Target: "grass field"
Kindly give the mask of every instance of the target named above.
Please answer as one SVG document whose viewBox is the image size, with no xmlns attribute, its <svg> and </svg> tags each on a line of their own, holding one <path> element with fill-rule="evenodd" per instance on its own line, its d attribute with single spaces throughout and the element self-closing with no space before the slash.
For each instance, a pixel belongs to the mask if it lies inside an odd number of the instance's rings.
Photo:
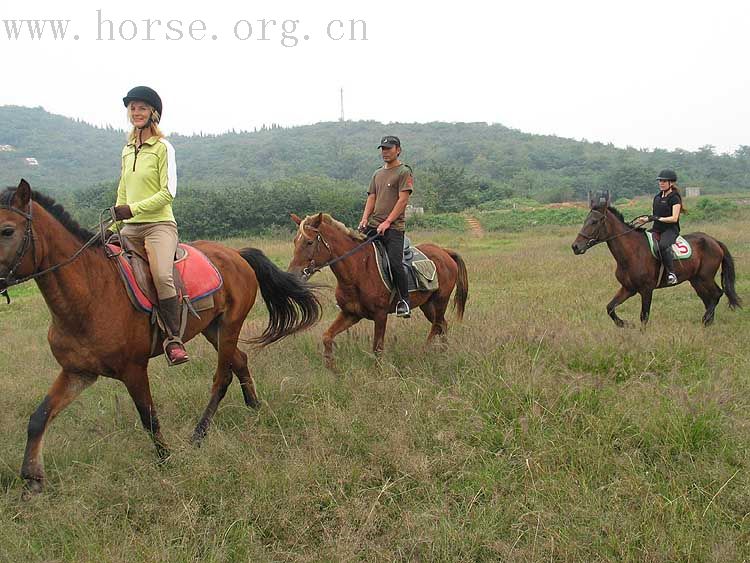
<svg viewBox="0 0 750 563">
<path fill-rule="evenodd" d="M 328 372 L 322 364 L 320 337 L 335 313 L 331 290 L 324 291 L 326 319 L 311 331 L 250 355 L 263 406 L 257 413 L 245 409 L 237 382 L 229 390 L 203 447 L 195 450 L 186 441 L 207 400 L 216 355 L 203 339 L 187 345 L 194 359 L 183 367 L 167 369 L 162 357 L 152 362 L 151 385 L 173 456 L 166 466 L 157 466 L 155 452 L 121 383 L 101 379 L 53 422 L 46 439 L 47 492 L 27 503 L 22 502 L 19 474 L 28 420 L 57 371 L 46 343 L 47 310 L 34 285 L 15 291 L 12 305 L 0 304 L 3 341 L 0 360 L 0 561 L 19 561 L 739 561 L 750 559 L 750 354 L 747 343 L 748 311 L 729 312 L 723 298 L 713 328 L 701 327 L 702 304 L 688 285 L 656 292 L 649 329 L 617 329 L 604 311 L 616 288 L 613 259 L 604 245 L 576 257 L 569 249 L 579 225 L 475 237 L 453 233 L 412 233 L 413 242 L 434 241 L 457 249 L 469 267 L 470 295 L 464 324 L 451 323 L 447 347 L 421 350 L 429 327 L 419 312 L 410 320 L 390 319 L 383 359 L 370 355 L 372 324 L 365 321 L 337 340 L 338 375 Z M 685 224 L 684 231 L 705 230 L 728 244 L 737 262 L 739 294 L 750 301 L 750 215 L 716 225 Z M 258 246 L 284 266 L 290 258 L 291 242 L 279 240 L 230 241 Z M 257 334 L 268 318 L 260 303 L 246 323 L 247 335 Z M 636 297 L 620 308 L 621 316 L 636 321 L 640 304 Z M 327 271 L 318 281 L 334 281 Z"/>
</svg>

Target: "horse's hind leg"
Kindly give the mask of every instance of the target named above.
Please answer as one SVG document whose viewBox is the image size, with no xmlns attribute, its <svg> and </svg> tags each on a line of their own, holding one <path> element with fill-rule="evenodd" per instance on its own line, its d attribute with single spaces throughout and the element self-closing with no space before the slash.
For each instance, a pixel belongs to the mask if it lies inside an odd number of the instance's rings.
<svg viewBox="0 0 750 563">
<path fill-rule="evenodd" d="M 706 309 L 702 321 L 705 327 L 712 324 L 714 320 L 715 310 L 723 293 L 722 289 L 717 285 L 713 279 L 708 280 L 689 280 L 692 286 L 703 302 Z"/>
<path fill-rule="evenodd" d="M 31 416 L 28 424 L 27 443 L 21 473 L 21 477 L 26 481 L 24 494 L 24 498 L 28 498 L 33 494 L 41 492 L 44 486 L 45 476 L 43 460 L 43 437 L 48 426 L 57 415 L 63 410 L 86 388 L 96 381 L 97 377 L 63 370 L 53 383 L 43 401 Z"/>
<path fill-rule="evenodd" d="M 212 419 L 232 380 L 232 360 L 235 354 L 241 322 L 238 326 L 229 326 L 223 323 L 218 330 L 217 366 L 211 391 L 209 402 L 193 433 L 191 441 L 195 445 L 199 445 L 207 433 Z"/>
<path fill-rule="evenodd" d="M 248 366 L 247 355 L 235 346 L 235 351 L 232 357 L 231 364 L 231 370 L 240 382 L 244 400 L 247 406 L 256 409 L 260 407 L 254 380 Z M 219 339 L 219 322 L 214 320 L 202 333 L 218 353 Z"/>
<path fill-rule="evenodd" d="M 122 379 L 135 405 L 140 417 L 141 422 L 145 430 L 150 434 L 160 461 L 166 460 L 170 454 L 162 435 L 151 393 L 147 373 L 147 367 L 143 365 L 132 365 L 127 367 Z"/>
<path fill-rule="evenodd" d="M 447 322 L 445 318 L 445 313 L 448 303 L 439 301 L 431 298 L 420 307 L 428 321 L 432 324 L 431 329 L 427 337 L 427 344 L 431 343 L 435 336 L 440 336 L 444 341 L 447 336 Z"/>
<path fill-rule="evenodd" d="M 634 295 L 635 291 L 621 286 L 620 288 L 613 298 L 608 304 L 606 308 L 608 315 L 610 316 L 617 326 L 621 328 L 625 326 L 625 321 L 618 316 L 615 311 L 615 308 Z"/>
</svg>

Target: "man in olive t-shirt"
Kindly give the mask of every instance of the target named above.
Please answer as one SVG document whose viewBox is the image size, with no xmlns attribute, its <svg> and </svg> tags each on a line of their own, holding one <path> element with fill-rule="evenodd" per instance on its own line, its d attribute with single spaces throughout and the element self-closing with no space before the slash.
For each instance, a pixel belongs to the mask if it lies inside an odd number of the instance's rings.
<svg viewBox="0 0 750 563">
<path fill-rule="evenodd" d="M 399 298 L 396 307 L 396 314 L 400 317 L 410 317 L 410 309 L 407 277 L 402 265 L 405 224 L 405 210 L 410 196 L 413 190 L 413 177 L 411 168 L 399 160 L 402 146 L 398 137 L 389 135 L 382 138 L 379 147 L 384 165 L 374 173 L 368 190 L 368 195 L 359 228 L 370 236 L 376 232 L 380 235 L 387 252 L 390 267 Z"/>
</svg>

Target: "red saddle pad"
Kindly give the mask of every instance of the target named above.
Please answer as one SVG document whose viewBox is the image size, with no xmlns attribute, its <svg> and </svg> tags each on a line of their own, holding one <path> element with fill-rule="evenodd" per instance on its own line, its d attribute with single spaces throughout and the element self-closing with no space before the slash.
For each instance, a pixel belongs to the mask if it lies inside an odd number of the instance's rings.
<svg viewBox="0 0 750 563">
<path fill-rule="evenodd" d="M 198 249 L 188 245 L 180 243 L 180 247 L 184 249 L 187 254 L 185 258 L 178 261 L 175 265 L 185 285 L 185 293 L 193 302 L 213 294 L 222 287 L 223 281 L 220 273 L 209 259 Z M 152 311 L 155 304 L 151 302 L 138 285 L 129 262 L 121 255 L 116 259 L 129 293 L 133 298 L 134 305 L 141 310 L 148 313 Z M 114 254 L 121 251 L 120 247 L 109 244 L 109 248 Z"/>
</svg>

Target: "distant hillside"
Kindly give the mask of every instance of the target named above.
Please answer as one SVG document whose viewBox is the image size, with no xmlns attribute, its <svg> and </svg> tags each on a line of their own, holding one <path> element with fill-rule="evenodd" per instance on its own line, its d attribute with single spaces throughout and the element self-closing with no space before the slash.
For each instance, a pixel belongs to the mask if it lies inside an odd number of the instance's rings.
<svg viewBox="0 0 750 563">
<path fill-rule="evenodd" d="M 464 200 L 463 206 L 513 194 L 554 201 L 585 194 L 588 190 L 608 187 L 621 197 L 655 190 L 654 174 L 664 166 L 677 169 L 682 184 L 704 186 L 708 191 L 750 189 L 750 147 L 743 147 L 734 155 L 716 155 L 710 146 L 695 152 L 681 151 L 621 149 L 600 143 L 583 142 L 556 137 L 527 134 L 498 125 L 471 123 L 384 124 L 372 121 L 319 123 L 315 125 L 208 136 L 171 136 L 177 152 L 181 184 L 204 189 L 232 186 L 251 186 L 261 182 L 304 176 L 350 181 L 364 187 L 379 162 L 376 144 L 383 133 L 399 134 L 405 146 L 404 157 L 415 169 L 418 186 L 436 185 L 450 177 L 463 184 L 471 183 L 475 196 Z M 22 175 L 36 187 L 49 190 L 74 190 L 113 180 L 119 175 L 119 155 L 124 139 L 124 131 L 98 128 L 82 122 L 48 113 L 41 108 L 0 106 L 0 181 L 4 185 L 15 184 Z M 31 165 L 26 158 L 34 158 L 39 165 Z M 14 150 L 1 150 L 9 144 Z"/>
</svg>

